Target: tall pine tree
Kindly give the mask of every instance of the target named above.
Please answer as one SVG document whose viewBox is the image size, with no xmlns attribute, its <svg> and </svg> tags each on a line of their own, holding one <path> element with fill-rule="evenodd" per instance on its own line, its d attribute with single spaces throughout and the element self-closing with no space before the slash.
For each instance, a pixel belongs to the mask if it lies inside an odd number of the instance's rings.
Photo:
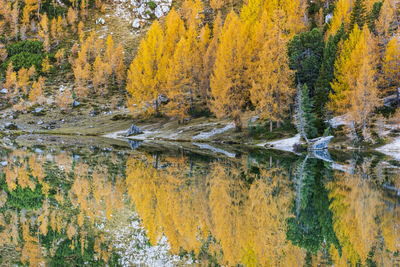
<svg viewBox="0 0 400 267">
<path fill-rule="evenodd" d="M 317 118 L 316 125 L 320 134 L 322 134 L 325 129 L 326 112 L 325 106 L 329 99 L 329 95 L 332 90 L 331 83 L 334 78 L 334 66 L 338 51 L 338 44 L 342 39 L 344 35 L 344 25 L 343 23 L 341 29 L 337 32 L 335 36 L 330 35 L 323 52 L 323 57 L 321 67 L 318 78 L 315 85 L 315 113 Z"/>
<path fill-rule="evenodd" d="M 360 29 L 362 29 L 366 21 L 367 16 L 366 12 L 367 13 L 365 4 L 364 0 L 356 0 L 354 3 L 354 4 L 350 18 L 350 29 L 354 29 L 353 28 L 356 23 Z"/>
<path fill-rule="evenodd" d="M 296 71 L 296 83 L 307 84 L 310 91 L 310 96 L 314 96 L 314 85 L 318 77 L 319 71 L 321 65 L 323 53 L 324 43 L 322 34 L 318 28 L 315 28 L 310 31 L 305 32 L 294 36 L 293 40 L 288 44 L 288 53 L 290 61 L 289 65 L 291 69 Z"/>
</svg>

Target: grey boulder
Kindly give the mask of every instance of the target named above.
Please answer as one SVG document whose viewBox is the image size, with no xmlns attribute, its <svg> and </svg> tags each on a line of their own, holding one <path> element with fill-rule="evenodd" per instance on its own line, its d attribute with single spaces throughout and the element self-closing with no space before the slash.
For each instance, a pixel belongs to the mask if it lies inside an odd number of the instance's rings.
<svg viewBox="0 0 400 267">
<path fill-rule="evenodd" d="M 140 128 L 134 125 L 132 125 L 128 131 L 127 130 L 126 137 L 127 137 L 135 135 L 142 134 L 143 132 Z"/>
</svg>

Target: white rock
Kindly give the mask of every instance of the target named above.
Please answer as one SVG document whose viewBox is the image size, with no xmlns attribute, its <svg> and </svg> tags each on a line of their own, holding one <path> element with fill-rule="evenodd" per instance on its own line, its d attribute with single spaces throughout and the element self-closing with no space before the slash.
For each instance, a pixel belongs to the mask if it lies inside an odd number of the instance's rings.
<svg viewBox="0 0 400 267">
<path fill-rule="evenodd" d="M 155 9 L 154 13 L 157 18 L 159 18 L 163 16 L 164 14 L 161 7 L 159 6 L 158 5 Z"/>
<path fill-rule="evenodd" d="M 167 14 L 170 10 L 170 6 L 166 5 L 162 5 L 161 8 L 164 14 Z"/>
<path fill-rule="evenodd" d="M 38 148 L 36 148 L 34 152 L 38 154 L 43 154 L 44 153 L 43 150 L 42 150 Z"/>
<path fill-rule="evenodd" d="M 137 8 L 137 12 L 138 12 L 140 16 L 144 16 L 143 15 L 145 12 L 147 6 L 145 5 L 147 4 L 143 4 L 138 7 L 140 8 Z"/>
<path fill-rule="evenodd" d="M 135 19 L 132 23 L 132 27 L 138 29 L 136 28 L 140 28 L 141 25 L 140 24 L 141 20 L 139 19 Z"/>
<path fill-rule="evenodd" d="M 328 23 L 333 17 L 333 15 L 331 14 L 327 14 L 325 17 L 325 23 Z"/>
<path fill-rule="evenodd" d="M 7 92 L 9 91 L 5 88 L 4 88 L 0 90 L 0 93 L 5 94 L 9 93 Z"/>
<path fill-rule="evenodd" d="M 103 18 L 100 18 L 96 19 L 96 24 L 99 24 L 104 25 L 105 24 L 105 20 Z"/>
</svg>

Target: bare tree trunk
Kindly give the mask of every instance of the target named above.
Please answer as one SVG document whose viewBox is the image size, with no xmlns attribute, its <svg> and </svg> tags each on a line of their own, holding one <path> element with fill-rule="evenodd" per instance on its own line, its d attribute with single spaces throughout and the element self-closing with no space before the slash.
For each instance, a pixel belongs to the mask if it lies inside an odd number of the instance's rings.
<svg viewBox="0 0 400 267">
<path fill-rule="evenodd" d="M 155 100 L 155 111 L 158 116 L 159 113 L 159 109 L 158 96 L 157 96 Z"/>
</svg>

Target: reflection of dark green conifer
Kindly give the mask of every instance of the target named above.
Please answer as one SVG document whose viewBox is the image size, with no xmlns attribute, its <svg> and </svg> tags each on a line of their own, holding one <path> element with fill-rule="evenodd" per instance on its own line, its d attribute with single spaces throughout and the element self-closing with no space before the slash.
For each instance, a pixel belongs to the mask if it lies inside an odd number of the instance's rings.
<svg viewBox="0 0 400 267">
<path fill-rule="evenodd" d="M 329 208 L 330 203 L 328 196 L 328 192 L 325 188 L 323 179 L 327 177 L 331 177 L 332 173 L 329 169 L 324 167 L 324 162 L 314 159 L 308 159 L 303 169 L 299 167 L 297 171 L 297 177 L 302 176 L 302 181 L 299 182 L 300 190 L 298 191 L 300 194 L 300 201 L 294 206 L 294 216 L 288 220 L 288 226 L 287 237 L 293 244 L 306 249 L 314 255 L 319 251 L 328 251 L 331 245 L 340 248 L 339 243 L 334 232 L 332 222 L 332 214 Z"/>
<path fill-rule="evenodd" d="M 7 184 L 5 180 L 5 174 L 1 172 L 0 177 L 0 191 L 3 190 L 7 193 L 8 197 L 7 196 L 7 201 L 3 208 L 5 210 L 8 208 L 14 209 L 21 210 L 21 209 L 32 210 L 40 208 L 43 204 L 44 196 L 42 192 L 42 187 L 39 182 L 37 182 L 34 190 L 32 190 L 28 187 L 22 188 L 18 184 L 15 189 L 11 191 L 8 188 Z M 1 212 L 1 207 L 0 210 Z"/>
</svg>

